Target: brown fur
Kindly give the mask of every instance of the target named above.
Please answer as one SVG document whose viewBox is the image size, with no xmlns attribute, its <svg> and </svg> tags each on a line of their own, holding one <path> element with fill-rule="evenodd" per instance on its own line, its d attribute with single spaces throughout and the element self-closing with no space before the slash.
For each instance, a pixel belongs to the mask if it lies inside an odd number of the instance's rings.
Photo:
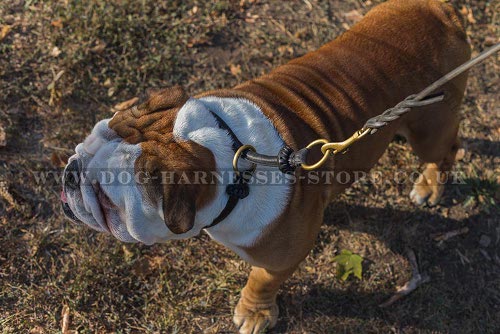
<svg viewBox="0 0 500 334">
<path fill-rule="evenodd" d="M 267 75 L 244 83 L 234 88 L 207 92 L 199 96 L 242 97 L 254 102 L 273 123 L 287 144 L 296 149 L 302 148 L 314 139 L 323 138 L 333 141 L 341 141 L 360 128 L 367 119 L 394 105 L 409 95 L 416 93 L 469 58 L 470 50 L 461 20 L 451 6 L 435 0 L 391 0 L 377 7 L 368 13 L 363 20 L 343 35 L 319 49 L 276 69 Z M 243 333 L 251 333 L 276 322 L 278 311 L 275 300 L 279 286 L 294 270 L 311 249 L 323 219 L 323 211 L 330 201 L 349 185 L 337 184 L 321 187 L 296 184 L 290 203 L 278 219 L 267 229 L 253 246 L 244 249 L 254 267 L 235 311 L 235 322 Z M 437 203 L 443 187 L 437 184 L 441 173 L 451 169 L 458 144 L 457 135 L 459 119 L 457 110 L 462 100 L 467 76 L 461 75 L 442 88 L 446 97 L 444 102 L 416 109 L 372 135 L 353 145 L 348 153 L 331 159 L 323 168 L 337 171 L 368 171 L 377 161 L 395 134 L 405 135 L 418 156 L 428 165 L 414 188 L 419 196 L 428 197 L 431 204 Z M 182 146 L 172 142 L 171 134 L 175 112 L 183 98 L 177 99 L 175 103 L 164 103 L 160 96 L 159 109 L 175 108 L 171 111 L 149 114 L 146 118 L 130 119 L 122 125 L 119 117 L 113 125 L 130 140 L 151 143 L 142 145 L 148 157 L 139 162 L 146 168 L 186 168 L 183 164 L 213 166 L 208 154 L 199 148 L 190 148 L 190 154 L 171 153 Z M 192 190 L 175 190 L 176 196 L 186 197 Z M 190 227 L 188 223 L 176 223 L 181 231 Z M 186 214 L 193 205 L 188 205 L 181 211 Z M 167 156 L 173 156 L 175 160 L 166 164 Z M 176 201 L 165 206 L 183 206 Z M 175 193 L 170 190 L 172 195 L 166 197 L 169 203 Z M 250 220 L 241 224 L 252 224 Z"/>
<path fill-rule="evenodd" d="M 215 187 L 211 185 L 194 185 L 195 176 L 194 171 L 213 171 L 215 167 L 215 160 L 211 151 L 191 141 L 176 142 L 172 132 L 177 112 L 187 100 L 188 96 L 181 87 L 175 87 L 159 90 L 150 90 L 144 102 L 125 111 L 118 112 L 109 123 L 109 127 L 131 144 L 141 144 L 142 154 L 135 162 L 135 171 L 146 173 L 152 177 L 152 182 L 144 183 L 143 189 L 147 200 L 156 205 L 160 195 L 163 203 L 163 211 L 166 225 L 173 232 L 177 234 L 185 233 L 193 227 L 196 211 L 210 203 L 215 194 Z M 161 180 L 163 173 L 176 172 L 171 182 L 161 182 L 153 180 Z M 181 172 L 186 176 L 188 180 L 181 180 Z"/>
</svg>

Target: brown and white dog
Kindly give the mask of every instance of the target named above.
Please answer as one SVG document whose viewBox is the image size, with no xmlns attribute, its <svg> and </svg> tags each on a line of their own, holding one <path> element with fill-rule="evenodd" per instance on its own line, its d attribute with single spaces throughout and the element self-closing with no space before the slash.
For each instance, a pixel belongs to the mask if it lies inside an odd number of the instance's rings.
<svg viewBox="0 0 500 334">
<path fill-rule="evenodd" d="M 340 142 L 360 128 L 367 119 L 394 105 L 409 95 L 417 92 L 470 57 L 470 49 L 461 19 L 450 6 L 436 0 L 391 0 L 370 11 L 361 22 L 332 42 L 261 77 L 241 84 L 231 89 L 215 90 L 191 98 L 179 87 L 153 91 L 145 102 L 98 123 L 84 142 L 78 145 L 67 166 L 62 198 L 67 215 L 97 230 L 109 233 L 123 241 L 149 244 L 196 236 L 220 214 L 228 200 L 224 183 L 194 182 L 195 171 L 231 171 L 234 142 L 227 129 L 221 128 L 217 116 L 232 130 L 242 143 L 253 145 L 259 153 L 275 155 L 285 143 L 297 151 L 318 137 Z M 210 237 L 228 247 L 254 266 L 234 312 L 234 320 L 241 333 L 256 333 L 277 323 L 278 310 L 275 300 L 280 284 L 290 276 L 312 247 L 323 220 L 324 207 L 349 184 L 307 185 L 302 182 L 274 184 L 249 184 L 250 192 L 221 223 L 206 229 Z M 418 204 L 436 204 L 442 192 L 441 175 L 452 167 L 458 146 L 459 108 L 466 84 L 467 75 L 461 75 L 444 87 L 445 100 L 430 106 L 418 108 L 374 134 L 353 145 L 348 153 L 329 160 L 322 170 L 352 172 L 369 170 L 377 161 L 396 134 L 406 137 L 417 155 L 427 164 L 409 196 Z M 125 185 L 107 181 L 104 171 L 115 173 L 125 171 L 152 176 L 151 183 L 128 178 Z M 298 170 L 295 177 L 307 176 L 305 170 Z M 85 177 L 75 177 L 71 172 L 85 173 Z"/>
</svg>

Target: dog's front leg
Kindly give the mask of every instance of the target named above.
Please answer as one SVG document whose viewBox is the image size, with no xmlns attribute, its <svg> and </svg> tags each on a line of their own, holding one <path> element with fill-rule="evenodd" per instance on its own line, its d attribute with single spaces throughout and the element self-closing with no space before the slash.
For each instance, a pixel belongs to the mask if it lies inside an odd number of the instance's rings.
<svg viewBox="0 0 500 334">
<path fill-rule="evenodd" d="M 274 327 L 277 321 L 279 311 L 276 302 L 276 296 L 280 286 L 295 270 L 296 266 L 292 268 L 278 272 L 274 272 L 258 267 L 253 267 L 246 285 L 241 292 L 241 297 L 235 309 L 233 321 L 239 329 L 239 333 L 243 334 L 250 333 L 261 333 L 263 330 Z"/>
</svg>

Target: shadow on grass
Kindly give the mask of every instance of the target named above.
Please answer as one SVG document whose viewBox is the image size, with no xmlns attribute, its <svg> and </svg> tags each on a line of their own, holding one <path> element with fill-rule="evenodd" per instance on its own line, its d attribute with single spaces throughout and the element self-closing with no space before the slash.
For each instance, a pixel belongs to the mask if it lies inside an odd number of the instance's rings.
<svg viewBox="0 0 500 334">
<path fill-rule="evenodd" d="M 499 311 L 500 264 L 491 259 L 499 254 L 495 245 L 500 241 L 494 239 L 489 247 L 479 247 L 479 240 L 482 235 L 497 235 L 499 226 L 494 217 L 499 212 L 482 212 L 462 220 L 447 218 L 440 212 L 435 213 L 420 209 L 412 211 L 398 210 L 391 208 L 372 208 L 355 205 L 351 206 L 334 202 L 327 211 L 324 223 L 330 228 L 349 231 L 355 239 L 355 232 L 367 233 L 388 246 L 392 252 L 407 257 L 403 250 L 406 245 L 416 252 L 421 272 L 430 274 L 431 281 L 388 308 L 379 308 L 379 304 L 387 300 L 395 291 L 394 287 L 381 284 L 362 288 L 361 282 L 353 281 L 345 285 L 334 279 L 331 284 L 317 283 L 297 296 L 295 292 L 284 292 L 279 306 L 286 317 L 280 320 L 273 333 L 287 333 L 287 318 L 299 318 L 310 323 L 330 319 L 320 327 L 328 333 L 349 332 L 367 332 L 382 324 L 389 330 L 409 330 L 417 332 L 451 331 L 457 333 L 494 333 L 500 326 Z M 433 234 L 459 229 L 468 226 L 469 232 L 440 243 L 432 239 Z M 373 262 L 368 255 L 364 263 L 364 273 L 375 272 L 370 267 L 385 265 L 380 258 Z M 320 242 L 313 252 L 321 253 L 325 243 Z M 396 271 L 411 270 L 407 268 L 396 268 Z M 328 234 L 319 237 L 329 239 Z"/>
</svg>

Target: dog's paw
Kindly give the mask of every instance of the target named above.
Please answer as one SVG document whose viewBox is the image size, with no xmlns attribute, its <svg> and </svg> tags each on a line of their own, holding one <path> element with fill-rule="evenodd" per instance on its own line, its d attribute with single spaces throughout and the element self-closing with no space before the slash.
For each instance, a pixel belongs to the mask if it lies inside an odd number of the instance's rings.
<svg viewBox="0 0 500 334">
<path fill-rule="evenodd" d="M 437 176 L 434 181 L 433 178 L 426 178 L 422 173 L 415 183 L 413 188 L 410 194 L 410 198 L 416 205 L 421 206 L 427 204 L 430 206 L 434 206 L 438 204 L 444 189 L 444 185 L 437 182 L 438 181 Z"/>
<path fill-rule="evenodd" d="M 275 326 L 277 321 L 279 312 L 278 307 L 275 303 L 254 305 L 245 302 L 242 297 L 235 309 L 233 321 L 238 328 L 240 334 L 254 334 L 263 333 L 267 330 Z"/>
</svg>

